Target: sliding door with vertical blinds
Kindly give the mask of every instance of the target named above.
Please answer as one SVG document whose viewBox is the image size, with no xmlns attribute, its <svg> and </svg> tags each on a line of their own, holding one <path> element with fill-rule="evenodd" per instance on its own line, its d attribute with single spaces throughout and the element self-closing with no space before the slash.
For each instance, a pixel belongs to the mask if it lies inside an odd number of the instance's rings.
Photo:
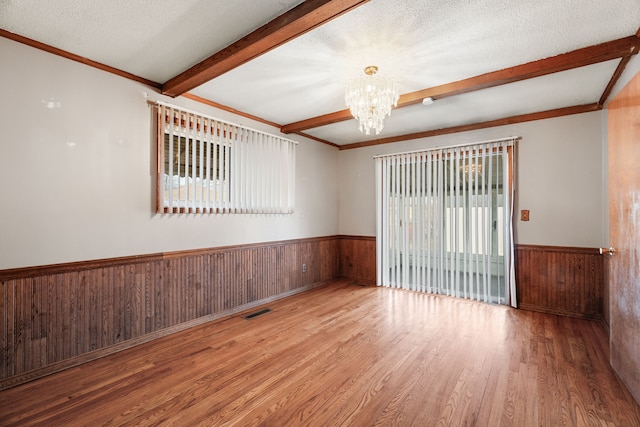
<svg viewBox="0 0 640 427">
<path fill-rule="evenodd" d="M 494 303 L 516 305 L 512 223 L 513 209 L 513 150 L 517 137 L 507 139 L 462 146 L 380 156 L 376 156 L 377 262 L 377 285 L 443 294 Z"/>
<path fill-rule="evenodd" d="M 156 103 L 157 114 L 158 164 L 157 190 L 158 212 L 171 213 L 292 213 L 294 209 L 295 181 L 295 141 L 227 122 L 163 103 Z"/>
</svg>

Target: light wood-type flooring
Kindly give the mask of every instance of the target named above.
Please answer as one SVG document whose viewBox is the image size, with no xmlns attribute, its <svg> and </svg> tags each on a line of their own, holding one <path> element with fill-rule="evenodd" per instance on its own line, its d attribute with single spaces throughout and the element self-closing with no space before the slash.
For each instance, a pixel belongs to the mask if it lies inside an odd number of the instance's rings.
<svg viewBox="0 0 640 427">
<path fill-rule="evenodd" d="M 417 426 L 640 426 L 640 409 L 609 366 L 606 334 L 599 323 L 531 312 L 454 298 L 381 288 L 359 286 L 339 281 L 267 305 L 272 311 L 249 320 L 240 315 L 214 321 L 8 390 L 0 392 L 0 425 L 93 426 L 99 425 L 236 426 L 363 426 L 384 425 Z"/>
</svg>

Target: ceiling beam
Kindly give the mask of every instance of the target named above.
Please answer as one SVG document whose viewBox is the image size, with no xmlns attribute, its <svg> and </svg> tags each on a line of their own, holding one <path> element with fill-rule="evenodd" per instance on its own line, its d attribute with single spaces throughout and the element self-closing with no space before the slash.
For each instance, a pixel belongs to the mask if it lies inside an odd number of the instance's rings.
<svg viewBox="0 0 640 427">
<path fill-rule="evenodd" d="M 535 61 L 457 81 L 401 95 L 396 108 L 401 108 L 421 103 L 423 99 L 429 97 L 436 99 L 462 94 L 559 72 L 623 57 L 637 54 L 640 47 L 640 35 L 634 35 Z M 284 133 L 293 133 L 342 121 L 349 120 L 353 118 L 348 109 L 346 109 L 284 125 L 280 130 Z"/>
<path fill-rule="evenodd" d="M 178 96 L 255 58 L 365 3 L 370 0 L 306 0 L 297 6 L 223 49 L 178 75 L 165 82 L 162 87 L 162 93 L 174 97 Z"/>
<path fill-rule="evenodd" d="M 599 104 L 603 106 L 607 100 L 611 93 L 615 85 L 621 76 L 632 56 L 624 56 L 620 61 L 609 82 L 607 86 L 603 92 L 599 101 Z"/>
<path fill-rule="evenodd" d="M 598 103 L 603 106 L 607 100 L 611 93 L 615 85 L 618 81 L 625 69 L 632 56 L 640 52 L 640 46 L 636 46 L 630 53 L 629 55 L 622 57 L 616 69 L 602 95 Z M 640 27 L 636 33 L 636 37 L 640 38 Z"/>
<path fill-rule="evenodd" d="M 601 110 L 603 106 L 597 103 L 588 104 L 561 108 L 509 117 L 477 123 L 423 131 L 409 134 L 383 138 L 347 144 L 340 146 L 340 150 L 350 149 L 391 143 L 416 139 L 469 131 L 532 121 L 552 118 Z"/>
</svg>

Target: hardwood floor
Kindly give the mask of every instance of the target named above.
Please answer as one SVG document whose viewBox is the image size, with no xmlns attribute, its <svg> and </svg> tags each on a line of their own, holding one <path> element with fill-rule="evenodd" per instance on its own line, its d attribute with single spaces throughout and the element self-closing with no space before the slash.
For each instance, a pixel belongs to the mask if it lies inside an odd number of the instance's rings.
<svg viewBox="0 0 640 427">
<path fill-rule="evenodd" d="M 22 425 L 165 425 L 180 426 L 205 425 L 273 426 L 298 425 L 323 426 L 341 425 L 466 426 L 640 426 L 640 408 L 608 365 L 608 340 L 599 323 L 438 296 L 382 288 L 357 286 L 341 281 L 269 304 L 272 311 L 248 320 L 240 315 L 205 324 L 17 387 L 0 392 L 0 426 Z"/>
</svg>

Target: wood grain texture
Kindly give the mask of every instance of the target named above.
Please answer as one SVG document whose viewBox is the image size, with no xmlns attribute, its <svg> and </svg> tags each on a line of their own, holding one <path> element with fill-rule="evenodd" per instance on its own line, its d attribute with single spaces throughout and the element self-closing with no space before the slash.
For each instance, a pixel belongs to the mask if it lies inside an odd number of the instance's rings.
<svg viewBox="0 0 640 427">
<path fill-rule="evenodd" d="M 248 320 L 239 315 L 217 320 L 11 389 L 0 392 L 0 426 L 61 425 L 174 425 L 283 426 L 392 425 L 415 426 L 640 426 L 640 408 L 609 366 L 607 355 L 608 338 L 598 322 L 520 310 L 461 299 L 379 287 L 359 287 L 340 281 L 268 304 L 271 312 Z"/>
<path fill-rule="evenodd" d="M 376 241 L 375 236 L 354 236 L 340 235 L 339 238 L 339 268 L 340 276 L 365 285 L 376 285 Z"/>
<path fill-rule="evenodd" d="M 273 243 L 175 252 L 0 271 L 0 389 L 9 387 L 174 333 L 281 296 L 287 296 L 334 278 L 343 277 L 360 284 L 375 285 L 375 238 L 368 236 L 334 236 L 324 238 L 304 239 Z M 587 318 L 600 318 L 602 314 L 602 258 L 591 256 L 592 251 L 578 248 L 531 247 L 519 245 L 517 251 L 517 267 L 519 295 L 522 308 Z M 307 264 L 307 273 L 301 273 L 302 262 Z"/>
<path fill-rule="evenodd" d="M 526 245 L 516 245 L 516 278 L 517 282 L 519 307 L 524 309 L 584 318 L 599 320 L 603 319 L 604 279 L 604 259 L 596 249 L 586 248 L 557 247 Z"/>
<path fill-rule="evenodd" d="M 276 298 L 304 290 L 315 285 L 338 277 L 338 240 L 334 236 L 259 244 L 206 249 L 9 270 L 0 272 L 0 389 L 7 387 L 118 351 Z M 307 271 L 303 274 L 300 266 L 307 263 Z"/>
<path fill-rule="evenodd" d="M 611 346 L 611 363 L 636 398 L 640 401 L 640 167 L 640 73 L 638 73 L 609 104 L 608 124 L 609 192 L 609 237 L 611 245 L 618 251 L 609 260 L 609 286 Z"/>
</svg>

